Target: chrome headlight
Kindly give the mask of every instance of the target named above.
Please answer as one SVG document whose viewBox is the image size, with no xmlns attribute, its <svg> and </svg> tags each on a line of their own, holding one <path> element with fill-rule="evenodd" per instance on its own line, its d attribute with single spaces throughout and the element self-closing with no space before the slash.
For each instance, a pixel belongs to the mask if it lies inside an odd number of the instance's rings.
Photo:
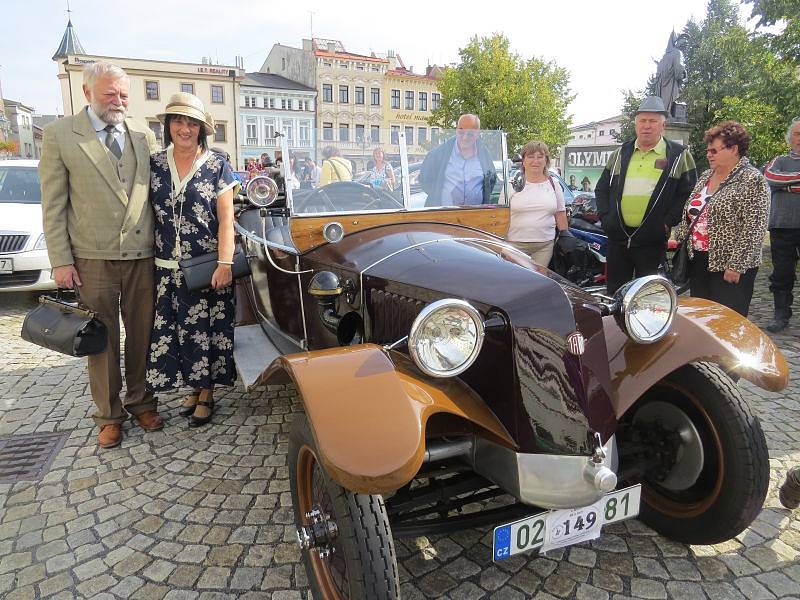
<svg viewBox="0 0 800 600">
<path fill-rule="evenodd" d="M 677 296 L 673 285 L 663 277 L 656 274 L 635 279 L 619 289 L 615 295 L 615 300 L 619 303 L 620 309 L 616 316 L 619 324 L 631 339 L 638 343 L 648 344 L 658 341 L 669 332 L 677 307 Z"/>
<path fill-rule="evenodd" d="M 436 377 L 453 377 L 465 371 L 476 359 L 482 346 L 484 335 L 484 322 L 479 312 L 466 301 L 455 299 L 444 299 L 430 304 L 423 309 L 412 324 L 408 344 L 411 356 L 418 367 L 427 374 Z"/>
<path fill-rule="evenodd" d="M 256 176 L 249 180 L 246 189 L 246 194 L 249 202 L 254 206 L 260 208 L 265 208 L 273 204 L 277 198 L 279 191 L 276 182 L 272 179 L 266 176 Z"/>
</svg>

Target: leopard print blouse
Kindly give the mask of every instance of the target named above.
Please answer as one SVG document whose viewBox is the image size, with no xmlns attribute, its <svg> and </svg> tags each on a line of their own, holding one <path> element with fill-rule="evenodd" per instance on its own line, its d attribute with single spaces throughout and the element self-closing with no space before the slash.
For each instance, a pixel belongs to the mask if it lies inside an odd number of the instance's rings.
<svg viewBox="0 0 800 600">
<path fill-rule="evenodd" d="M 710 199 L 707 210 L 709 241 L 709 258 L 708 271 L 719 272 L 730 269 L 741 274 L 762 264 L 762 247 L 767 228 L 770 206 L 770 191 L 766 180 L 762 174 L 750 164 L 749 159 L 743 157 Z M 675 240 L 685 239 L 691 220 L 687 217 L 688 199 L 683 211 L 683 218 L 675 233 Z M 690 198 L 705 187 L 713 171 L 709 169 L 700 175 Z M 693 258 L 693 250 L 690 243 L 688 247 L 689 259 Z"/>
</svg>

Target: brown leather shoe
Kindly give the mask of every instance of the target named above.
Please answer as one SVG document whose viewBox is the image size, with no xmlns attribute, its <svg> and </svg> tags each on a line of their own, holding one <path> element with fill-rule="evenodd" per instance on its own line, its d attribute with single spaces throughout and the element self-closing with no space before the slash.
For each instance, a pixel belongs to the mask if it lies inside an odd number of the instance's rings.
<svg viewBox="0 0 800 600">
<path fill-rule="evenodd" d="M 146 411 L 134 416 L 135 419 L 142 428 L 146 431 L 156 431 L 162 429 L 164 425 L 163 418 L 159 415 L 157 411 L 153 410 L 154 411 Z"/>
<path fill-rule="evenodd" d="M 118 446 L 121 442 L 123 437 L 121 424 L 108 424 L 103 426 L 102 426 L 97 438 L 99 446 L 103 448 L 112 448 Z"/>
</svg>

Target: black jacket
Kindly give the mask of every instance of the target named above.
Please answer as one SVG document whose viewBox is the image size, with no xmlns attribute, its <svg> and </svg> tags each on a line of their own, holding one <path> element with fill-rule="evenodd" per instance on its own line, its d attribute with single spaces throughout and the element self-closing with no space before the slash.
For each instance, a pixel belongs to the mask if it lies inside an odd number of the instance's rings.
<svg viewBox="0 0 800 600">
<path fill-rule="evenodd" d="M 687 148 L 679 143 L 665 138 L 667 153 L 667 164 L 652 193 L 642 223 L 636 228 L 624 226 L 620 207 L 627 171 L 635 146 L 635 141 L 626 142 L 611 155 L 595 188 L 598 215 L 601 220 L 602 226 L 610 241 L 625 244 L 631 247 L 666 243 L 670 229 L 680 221 L 683 206 L 698 179 L 694 161 Z"/>
<path fill-rule="evenodd" d="M 451 138 L 427 155 L 421 167 L 419 180 L 422 187 L 428 196 L 425 206 L 442 206 L 441 194 L 445 181 L 445 172 L 457 139 Z M 497 179 L 496 170 L 491 155 L 482 142 L 478 139 L 477 144 L 478 156 L 483 172 L 483 204 L 491 203 L 491 194 Z"/>
</svg>

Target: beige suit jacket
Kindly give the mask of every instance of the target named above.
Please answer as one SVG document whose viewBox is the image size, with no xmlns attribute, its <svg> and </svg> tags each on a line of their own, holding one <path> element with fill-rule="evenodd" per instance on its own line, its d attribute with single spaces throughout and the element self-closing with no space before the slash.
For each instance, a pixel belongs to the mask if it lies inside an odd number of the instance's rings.
<svg viewBox="0 0 800 600">
<path fill-rule="evenodd" d="M 150 154 L 158 149 L 154 135 L 149 129 L 128 118 L 125 122 L 137 161 L 136 175 L 129 196 L 95 131 L 85 109 L 78 114 L 55 121 L 44 128 L 39 173 L 41 182 L 44 231 L 50 260 L 52 267 L 74 264 L 74 257 L 110 260 L 132 260 L 154 256 L 154 233 L 153 213 L 148 198 L 150 178 Z"/>
</svg>

